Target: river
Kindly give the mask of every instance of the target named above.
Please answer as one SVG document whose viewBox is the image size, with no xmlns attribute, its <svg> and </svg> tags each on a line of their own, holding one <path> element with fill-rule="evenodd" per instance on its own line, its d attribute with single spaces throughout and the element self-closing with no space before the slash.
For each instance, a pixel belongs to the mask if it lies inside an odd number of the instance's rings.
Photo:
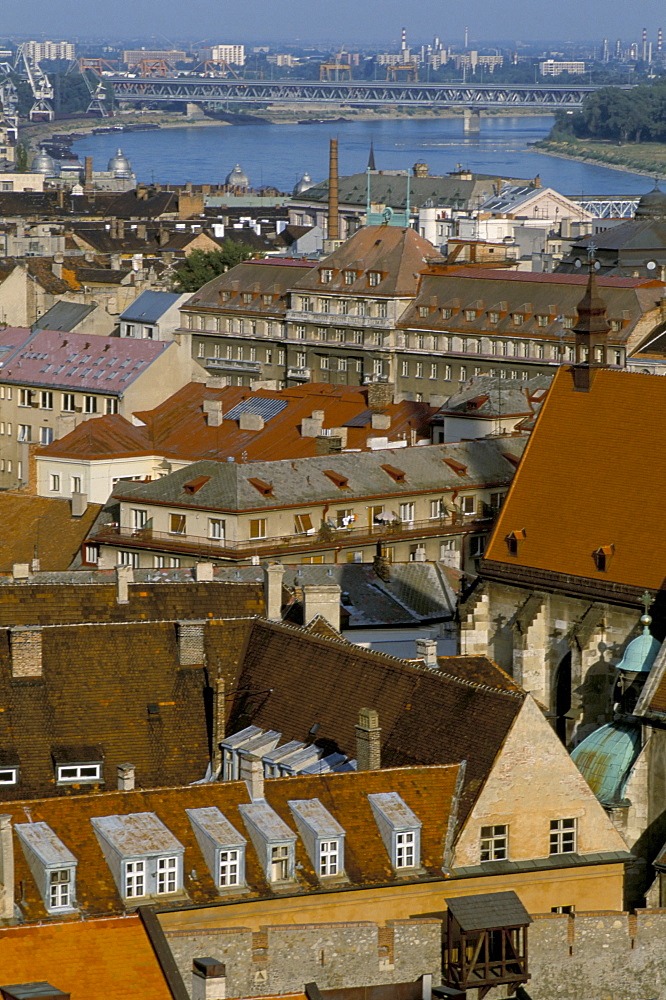
<svg viewBox="0 0 666 1000">
<path fill-rule="evenodd" d="M 341 123 L 187 127 L 145 132 L 91 136 L 76 142 L 74 148 L 80 157 L 93 155 L 95 169 L 105 169 L 109 158 L 119 146 L 129 158 L 139 181 L 163 183 L 222 183 L 236 162 L 242 165 L 253 187 L 273 186 L 289 192 L 305 170 L 315 182 L 327 177 L 328 139 L 338 137 L 341 175 L 366 170 L 371 140 L 378 169 L 408 169 L 418 160 L 426 161 L 432 174 L 442 174 L 454 170 L 458 164 L 476 172 L 527 178 L 539 175 L 544 186 L 550 186 L 567 195 L 622 195 L 643 193 L 653 186 L 648 177 L 591 164 L 552 157 L 530 148 L 530 144 L 546 136 L 552 125 L 552 116 L 482 117 L 478 135 L 464 135 L 462 117 L 434 119 L 370 119 Z"/>
</svg>

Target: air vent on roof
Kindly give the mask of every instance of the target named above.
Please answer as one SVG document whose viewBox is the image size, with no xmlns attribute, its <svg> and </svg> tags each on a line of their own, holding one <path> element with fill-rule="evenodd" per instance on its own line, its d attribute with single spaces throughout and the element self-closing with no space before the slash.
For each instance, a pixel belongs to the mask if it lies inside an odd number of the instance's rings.
<svg viewBox="0 0 666 1000">
<path fill-rule="evenodd" d="M 516 456 L 509 453 L 502 452 L 503 457 L 512 465 L 516 468 L 519 466 L 520 461 L 519 457 Z"/>
<path fill-rule="evenodd" d="M 348 489 L 348 478 L 331 470 L 324 470 L 324 475 L 328 477 L 339 489 Z"/>
<path fill-rule="evenodd" d="M 608 563 L 614 554 L 615 548 L 614 544 L 602 546 L 592 553 L 595 564 L 598 571 L 605 572 L 608 567 Z"/>
<path fill-rule="evenodd" d="M 396 482 L 405 482 L 405 472 L 397 468 L 387 464 L 385 464 L 380 467 Z"/>
<path fill-rule="evenodd" d="M 518 553 L 519 543 L 523 541 L 526 537 L 526 529 L 516 529 L 508 534 L 505 539 L 507 544 L 508 550 L 510 555 L 517 555 Z"/>
<path fill-rule="evenodd" d="M 249 478 L 248 483 L 254 487 L 261 495 L 266 496 L 272 495 L 273 485 L 257 478 Z"/>
<path fill-rule="evenodd" d="M 201 475 L 183 485 L 183 491 L 189 494 L 195 494 L 210 480 L 209 476 Z"/>
<path fill-rule="evenodd" d="M 454 459 L 447 458 L 443 460 L 445 464 L 455 472 L 459 476 L 464 478 L 467 474 L 467 466 L 458 461 Z"/>
</svg>

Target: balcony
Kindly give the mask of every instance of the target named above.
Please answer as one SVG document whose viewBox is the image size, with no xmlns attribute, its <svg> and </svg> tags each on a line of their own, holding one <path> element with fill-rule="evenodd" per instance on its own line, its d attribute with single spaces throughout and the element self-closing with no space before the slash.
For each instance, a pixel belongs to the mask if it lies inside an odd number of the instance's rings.
<svg viewBox="0 0 666 1000">
<path fill-rule="evenodd" d="M 336 327 L 346 327 L 390 331 L 394 325 L 393 319 L 386 317 L 372 317 L 349 313 L 345 314 L 340 313 L 288 310 L 286 318 L 288 323 L 309 323 L 317 326 Z"/>
<path fill-rule="evenodd" d="M 311 378 L 311 369 L 306 367 L 289 367 L 287 370 L 287 378 L 296 381 L 308 382 Z"/>
<path fill-rule="evenodd" d="M 260 362 L 256 361 L 249 361 L 237 359 L 230 359 L 208 358 L 205 361 L 206 368 L 237 373 L 242 372 L 257 372 L 261 371 L 262 366 Z"/>
<path fill-rule="evenodd" d="M 387 546 L 402 541 L 418 541 L 425 538 L 489 530 L 497 513 L 485 505 L 479 515 L 463 515 L 457 512 L 452 516 L 416 521 L 397 521 L 358 527 L 335 527 L 328 523 L 322 524 L 318 531 L 307 534 L 295 534 L 234 541 L 156 531 L 148 527 L 139 530 L 113 525 L 102 526 L 87 542 L 123 548 L 188 555 L 198 558 L 229 560 L 249 559 L 251 555 L 277 556 L 292 553 L 323 553 L 376 543 L 381 539 Z"/>
</svg>

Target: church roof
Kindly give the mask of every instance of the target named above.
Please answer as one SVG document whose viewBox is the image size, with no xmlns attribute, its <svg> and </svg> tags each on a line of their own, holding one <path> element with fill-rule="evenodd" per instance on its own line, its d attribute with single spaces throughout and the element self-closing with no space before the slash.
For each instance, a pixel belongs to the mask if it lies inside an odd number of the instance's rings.
<svg viewBox="0 0 666 1000">
<path fill-rule="evenodd" d="M 571 755 L 572 759 L 601 803 L 607 806 L 617 804 L 622 800 L 630 771 L 641 750 L 641 733 L 640 726 L 627 723 L 613 722 L 600 727 L 593 732 L 574 749 Z"/>
<path fill-rule="evenodd" d="M 546 398 L 490 541 L 482 569 L 483 576 L 529 576 L 533 583 L 553 574 L 567 575 L 567 587 L 576 582 L 588 588 L 591 580 L 599 588 L 638 588 L 659 591 L 663 587 L 666 554 L 661 497 L 666 489 L 666 465 L 660 459 L 666 445 L 666 428 L 655 416 L 666 408 L 666 380 L 652 375 L 621 370 L 597 369 L 588 391 L 575 391 L 570 367 L 560 367 Z M 506 537 L 517 533 L 517 551 L 512 555 Z M 594 558 L 601 550 L 605 559 Z"/>
<path fill-rule="evenodd" d="M 649 673 L 661 646 L 660 642 L 652 636 L 646 624 L 641 634 L 630 642 L 624 652 L 621 660 L 617 665 L 616 669 L 631 673 Z"/>
</svg>

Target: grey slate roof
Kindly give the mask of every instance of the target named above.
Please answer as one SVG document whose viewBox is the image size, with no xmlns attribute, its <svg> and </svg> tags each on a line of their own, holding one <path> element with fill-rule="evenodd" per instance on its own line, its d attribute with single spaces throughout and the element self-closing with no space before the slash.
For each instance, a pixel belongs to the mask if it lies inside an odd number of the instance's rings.
<svg viewBox="0 0 666 1000">
<path fill-rule="evenodd" d="M 69 332 L 73 330 L 97 307 L 93 304 L 81 304 L 63 301 L 58 301 L 48 311 L 35 321 L 34 328 Z"/>
<path fill-rule="evenodd" d="M 157 323 L 167 310 L 177 302 L 181 296 L 175 293 L 148 290 L 141 293 L 127 309 L 121 314 L 120 319 L 124 321 L 134 321 L 148 323 Z"/>
<path fill-rule="evenodd" d="M 497 893 L 488 893 L 471 896 L 450 898 L 446 900 L 447 906 L 463 931 L 469 932 L 502 927 L 526 926 L 532 922 L 530 917 L 514 890 Z"/>
<path fill-rule="evenodd" d="M 435 415 L 435 420 L 439 415 L 494 416 L 510 416 L 527 415 L 533 413 L 543 399 L 552 381 L 552 375 L 540 374 L 527 380 L 513 379 L 502 379 L 488 375 L 476 376 L 449 397 L 447 401 Z M 536 392 L 538 399 L 531 399 Z"/>
<path fill-rule="evenodd" d="M 184 508 L 218 510 L 231 512 L 268 509 L 315 503 L 338 503 L 360 497 L 391 499 L 397 505 L 401 497 L 420 492 L 470 489 L 481 484 L 507 483 L 512 477 L 516 466 L 505 455 L 520 458 L 526 442 L 526 438 L 506 438 L 368 452 L 346 453 L 283 461 L 247 463 L 200 461 L 151 483 L 118 482 L 113 493 L 114 498 L 173 505 Z M 339 488 L 326 474 L 328 470 L 348 480 L 347 486 Z M 396 481 L 382 465 L 404 472 L 404 480 Z M 446 459 L 451 459 L 467 470 L 460 474 L 446 464 Z M 250 480 L 270 486 L 270 493 L 264 495 Z M 195 492 L 189 492 L 187 486 L 197 480 Z"/>
</svg>

